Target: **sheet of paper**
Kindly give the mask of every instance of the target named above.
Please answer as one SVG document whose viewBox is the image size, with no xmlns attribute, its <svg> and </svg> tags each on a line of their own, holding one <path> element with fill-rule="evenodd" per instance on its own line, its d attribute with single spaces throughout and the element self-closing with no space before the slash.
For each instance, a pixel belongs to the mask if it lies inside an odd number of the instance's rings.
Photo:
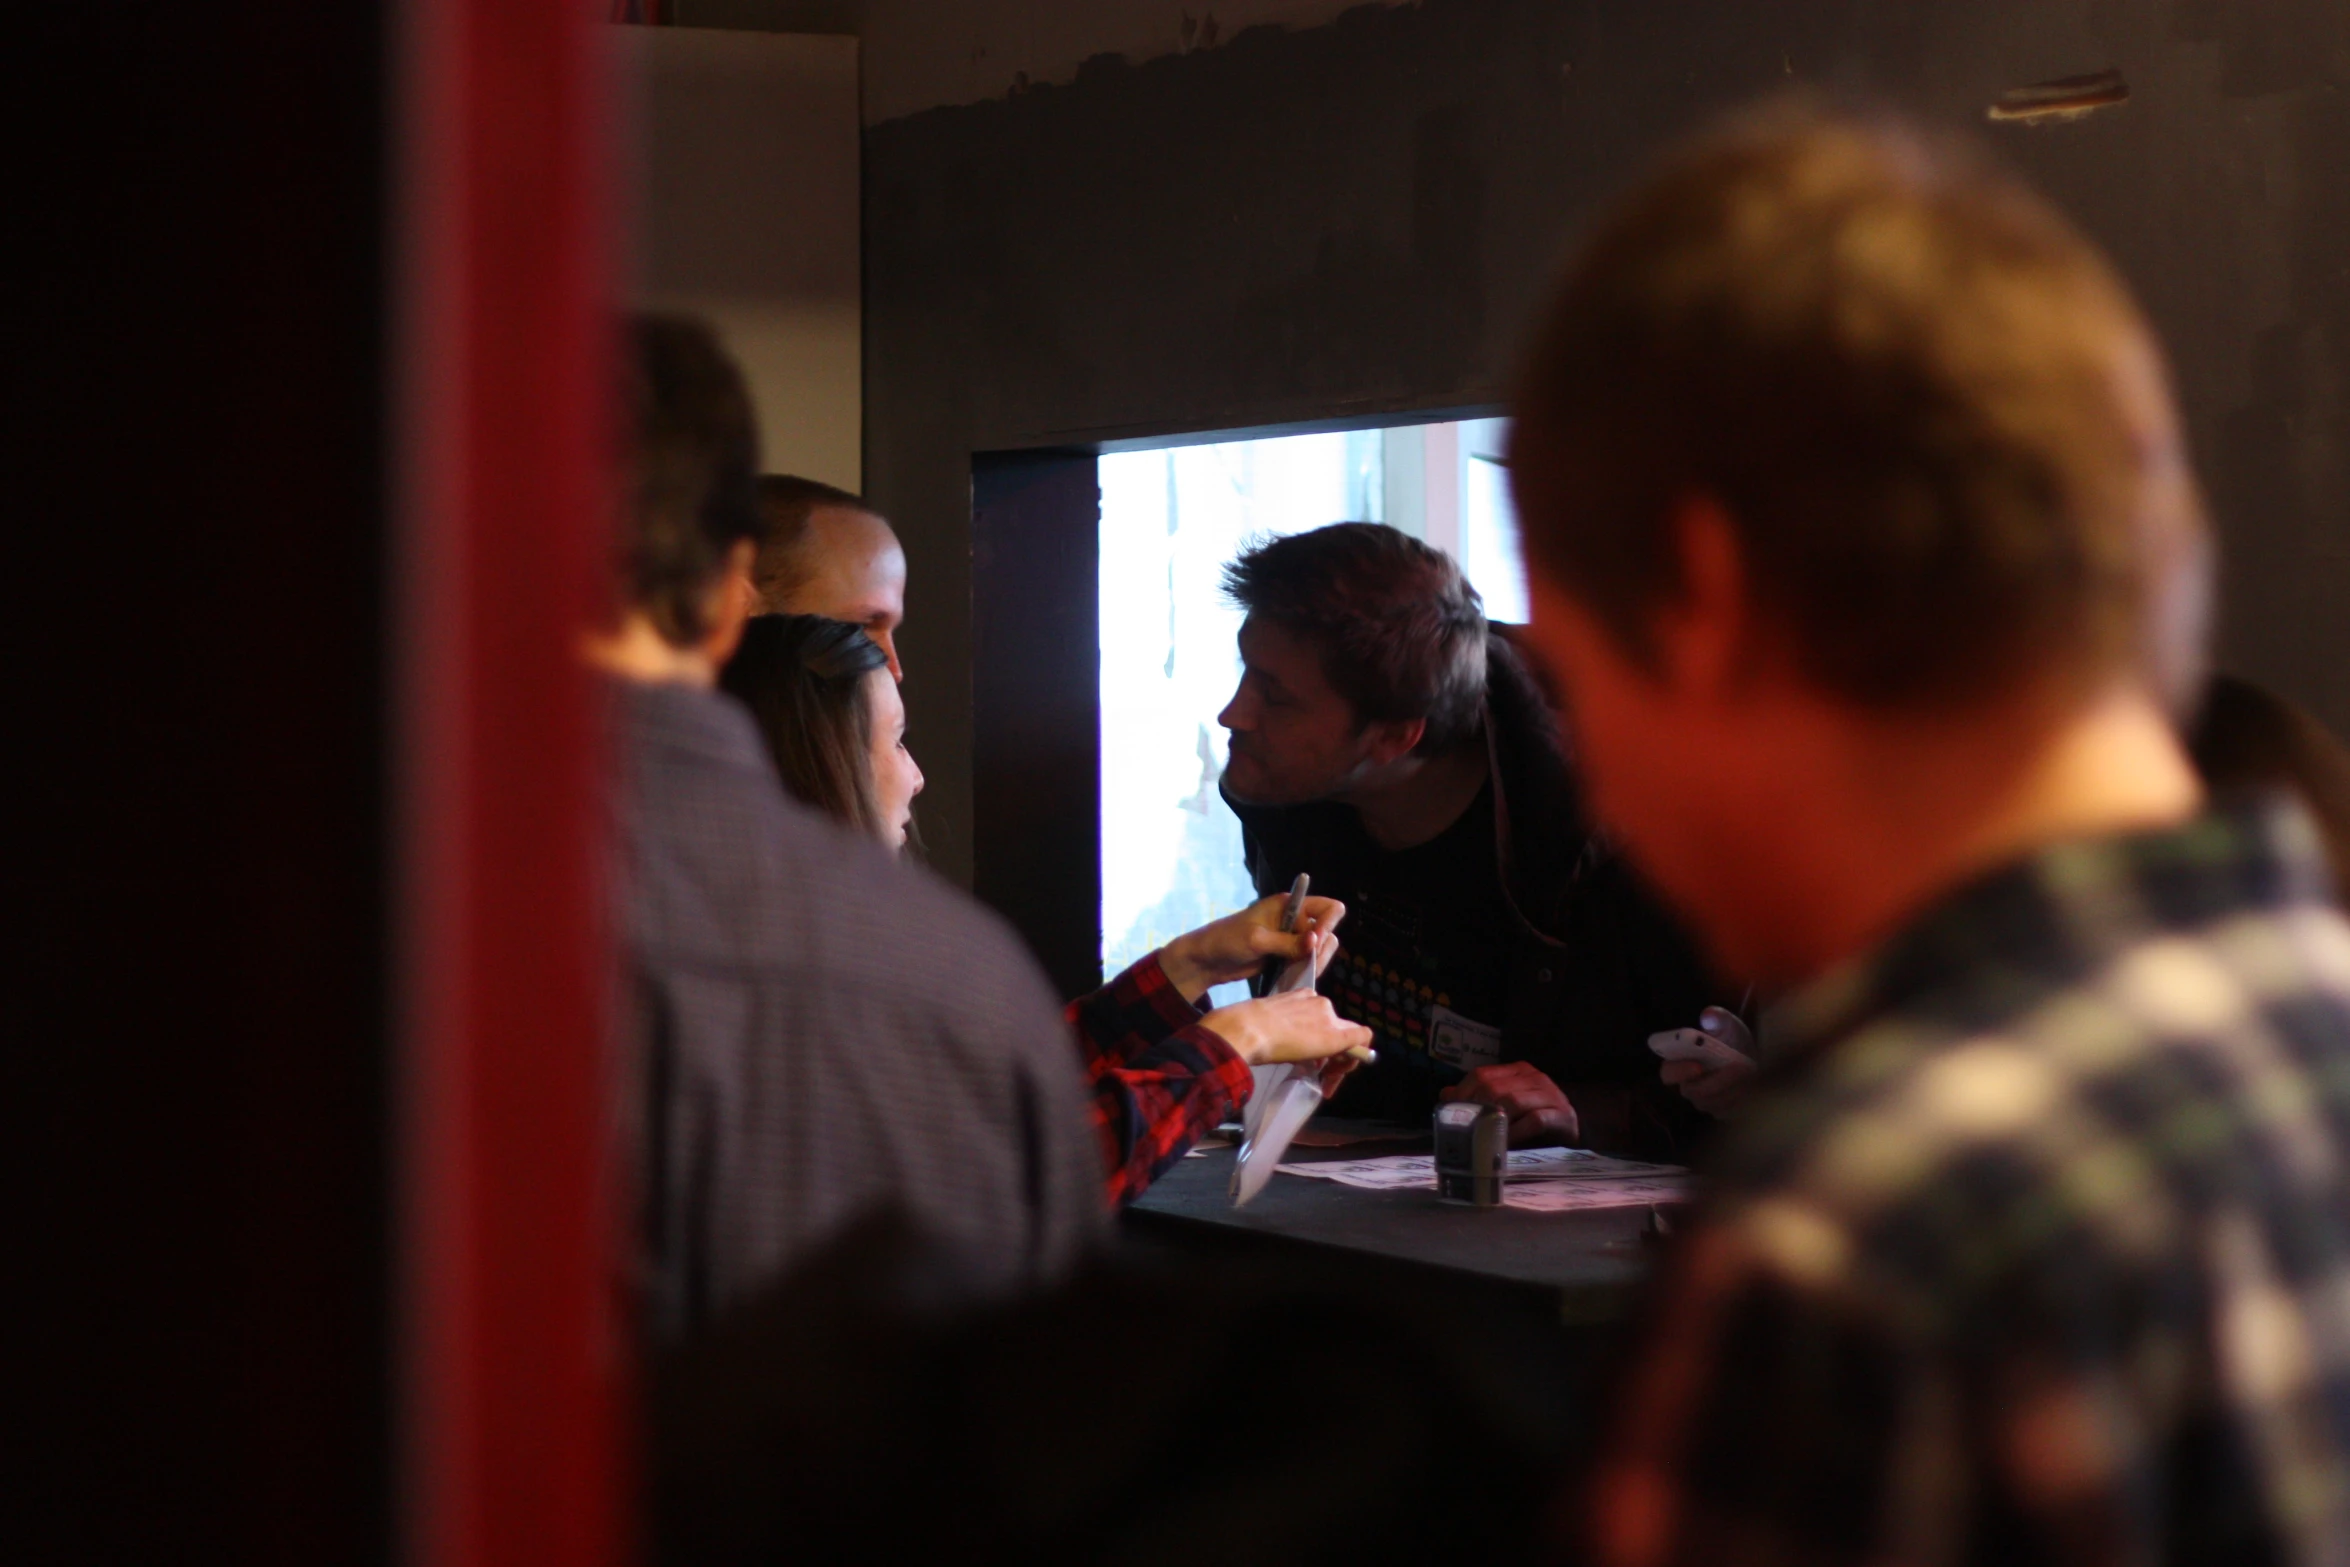
<svg viewBox="0 0 2350 1567">
<path fill-rule="evenodd" d="M 1230 1192 L 1235 1206 L 1247 1205 L 1268 1184 L 1292 1138 L 1324 1101 L 1316 1069 L 1308 1065 L 1297 1068 L 1297 1074 L 1267 1088 L 1260 1079 L 1259 1095 L 1269 1106 L 1236 1156 Z"/>
<path fill-rule="evenodd" d="M 1689 1175 L 1677 1175 L 1584 1181 L 1509 1182 L 1504 1188 L 1504 1206 L 1539 1212 L 1561 1212 L 1688 1202 L 1695 1197 L 1695 1187 Z"/>
<path fill-rule="evenodd" d="M 1235 1162 L 1230 1188 L 1234 1206 L 1245 1205 L 1263 1190 L 1289 1147 L 1292 1139 L 1323 1101 L 1319 1064 L 1301 1063 L 1254 1068 L 1255 1086 L 1245 1117 L 1246 1136 Z M 1314 989 L 1329 939 L 1316 938 L 1305 956 L 1290 963 L 1272 988 L 1273 993 Z"/>
<path fill-rule="evenodd" d="M 1566 1184 L 1581 1185 L 1644 1179 L 1687 1178 L 1682 1167 L 1611 1158 L 1580 1148 L 1541 1148 L 1512 1151 L 1508 1157 L 1509 1186 Z M 1387 1190 L 1434 1187 L 1434 1155 L 1397 1155 L 1376 1158 L 1281 1165 L 1281 1173 L 1335 1181 L 1364 1189 Z"/>
</svg>

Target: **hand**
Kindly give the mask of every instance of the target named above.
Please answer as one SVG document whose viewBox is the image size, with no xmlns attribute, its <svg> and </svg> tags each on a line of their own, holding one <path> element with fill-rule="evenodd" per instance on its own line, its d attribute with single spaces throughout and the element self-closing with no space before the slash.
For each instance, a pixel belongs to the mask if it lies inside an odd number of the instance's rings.
<svg viewBox="0 0 2350 1567">
<path fill-rule="evenodd" d="M 1579 1116 L 1563 1091 L 1541 1071 L 1522 1061 L 1475 1068 L 1459 1083 L 1443 1090 L 1438 1097 L 1444 1102 L 1473 1102 L 1498 1106 L 1509 1118 L 1509 1140 L 1512 1146 L 1576 1142 L 1580 1134 Z"/>
<path fill-rule="evenodd" d="M 1255 975 L 1269 958 L 1289 962 L 1306 955 L 1309 929 L 1333 933 L 1347 911 L 1340 900 L 1309 895 L 1303 902 L 1296 931 L 1283 933 L 1278 928 L 1288 895 L 1277 894 L 1261 899 L 1248 908 L 1175 938 L 1159 950 L 1160 965 L 1180 993 L 1195 1003 L 1210 986 Z"/>
<path fill-rule="evenodd" d="M 1203 1022 L 1234 1048 L 1251 1067 L 1290 1062 L 1337 1059 L 1335 1077 L 1326 1067 L 1323 1084 L 1328 1091 L 1355 1064 L 1342 1053 L 1357 1047 L 1368 1048 L 1372 1037 L 1369 1028 L 1340 1019 L 1327 999 L 1309 990 L 1247 1000 L 1209 1012 Z"/>
<path fill-rule="evenodd" d="M 1750 1059 L 1737 1065 L 1709 1065 L 1699 1060 L 1666 1061 L 1659 1070 L 1662 1081 L 1675 1087 L 1701 1112 L 1719 1119 L 1729 1117 L 1745 1099 L 1757 1066 Z"/>
</svg>

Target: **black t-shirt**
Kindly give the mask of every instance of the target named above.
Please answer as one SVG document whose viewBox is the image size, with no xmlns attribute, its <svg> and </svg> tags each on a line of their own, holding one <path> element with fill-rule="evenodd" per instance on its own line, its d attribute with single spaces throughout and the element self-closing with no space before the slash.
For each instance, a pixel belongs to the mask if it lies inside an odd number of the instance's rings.
<svg viewBox="0 0 2350 1567">
<path fill-rule="evenodd" d="M 1338 932 L 1342 953 L 1322 977 L 1320 989 L 1342 1016 L 1371 1027 L 1379 1061 L 1354 1073 L 1331 1105 L 1332 1114 L 1419 1122 L 1432 1112 L 1438 1091 L 1475 1066 L 1499 1061 L 1517 927 L 1503 894 L 1496 855 L 1493 790 L 1490 780 L 1458 819 L 1435 838 L 1404 850 L 1382 851 L 1350 816 L 1341 853 L 1330 857 L 1333 872 L 1318 873 L 1313 891 L 1345 900 L 1349 911 Z"/>
</svg>

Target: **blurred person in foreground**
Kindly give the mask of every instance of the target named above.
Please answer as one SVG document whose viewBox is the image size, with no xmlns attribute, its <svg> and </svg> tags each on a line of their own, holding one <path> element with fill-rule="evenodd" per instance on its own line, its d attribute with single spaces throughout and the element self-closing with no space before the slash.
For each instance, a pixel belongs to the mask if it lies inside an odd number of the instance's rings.
<svg viewBox="0 0 2350 1567">
<path fill-rule="evenodd" d="M 1253 1066 L 1323 1059 L 1325 1091 L 1333 1090 L 1354 1064 L 1340 1052 L 1369 1043 L 1369 1029 L 1340 1020 L 1327 1000 L 1309 992 L 1249 999 L 1203 1013 L 1198 1005 L 1211 986 L 1256 975 L 1268 962 L 1303 958 L 1312 942 L 1328 964 L 1345 906 L 1328 898 L 1308 897 L 1296 933 L 1278 929 L 1286 897 L 1272 897 L 1171 940 L 1065 1010 L 1090 1087 L 1089 1107 L 1113 1205 L 1128 1203 L 1227 1116 L 1238 1114 L 1254 1090 Z M 859 625 L 812 615 L 762 615 L 750 620 L 720 676 L 720 687 L 751 710 L 784 787 L 793 797 L 895 851 L 903 850 L 922 776 L 905 742 L 905 716 L 894 676 L 879 645 Z"/>
<path fill-rule="evenodd" d="M 1513 1144 L 1568 1143 L 1656 1158 L 1685 1154 L 1708 1123 L 1662 1081 L 1649 1034 L 1695 1024 L 1708 1002 L 1724 1001 L 1687 938 L 1587 822 L 1569 756 L 1542 693 L 1507 637 L 1487 626 L 1480 597 L 1449 555 L 1384 524 L 1346 522 L 1266 541 L 1226 567 L 1226 594 L 1247 616 L 1238 634 L 1243 676 L 1218 720 L 1232 735 L 1220 789 L 1242 826 L 1244 859 L 1259 894 L 1283 890 L 1301 870 L 1351 909 L 1347 954 L 1321 981 L 1342 1015 L 1371 1026 L 1380 1058 L 1332 1102 L 1337 1114 L 1424 1125 L 1439 1101 L 1471 1100 L 1503 1108 Z"/>
<path fill-rule="evenodd" d="M 953 1258 L 957 1289 L 977 1299 L 1061 1278 L 1105 1231 L 1098 1162 L 1087 1138 L 1082 1086 L 1045 980 L 1016 936 L 968 898 L 785 797 L 750 715 L 713 686 L 749 611 L 748 572 L 756 533 L 754 423 L 740 374 L 700 325 L 650 317 L 627 335 L 628 467 L 620 519 L 618 612 L 585 648 L 611 682 L 620 767 L 615 820 L 616 934 L 623 962 L 624 1098 L 640 1216 L 643 1323 L 653 1344 L 680 1344 L 863 1216 L 894 1209 Z"/>
<path fill-rule="evenodd" d="M 764 475 L 757 486 L 761 527 L 751 568 L 754 615 L 816 615 L 859 625 L 883 654 L 892 677 L 904 678 L 894 637 L 903 620 L 908 567 L 903 549 L 889 523 L 854 493 L 798 475 Z"/>
<path fill-rule="evenodd" d="M 2209 813 L 2170 721 L 2199 668 L 2209 549 L 2160 353 L 2119 278 L 2067 222 L 2007 178 L 1899 128 L 1790 106 L 1687 146 L 1603 219 L 1559 285 L 1518 383 L 1511 462 L 1532 580 L 1535 640 L 1564 685 L 1595 807 L 1727 969 L 1778 989 L 1761 1082 L 1714 1147 L 1708 1192 L 1656 1286 L 1589 1484 L 1571 1514 L 1604 1567 L 1689 1563 L 2338 1562 L 2350 1558 L 2350 929 L 2330 907 L 2308 817 L 2274 796 Z"/>
</svg>

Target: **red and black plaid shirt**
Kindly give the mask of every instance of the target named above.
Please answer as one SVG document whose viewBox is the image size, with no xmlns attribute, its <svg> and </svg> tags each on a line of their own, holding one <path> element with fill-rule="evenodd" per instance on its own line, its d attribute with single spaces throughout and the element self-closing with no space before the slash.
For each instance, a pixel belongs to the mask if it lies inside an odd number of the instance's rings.
<svg viewBox="0 0 2350 1567">
<path fill-rule="evenodd" d="M 1244 1105 L 1253 1087 L 1253 1073 L 1233 1048 L 1201 1022 L 1203 1014 L 1174 987 L 1154 953 L 1136 962 L 1103 988 L 1067 1004 L 1066 1015 L 1077 1038 L 1091 1092 L 1090 1112 L 1106 1166 L 1108 1194 L 1114 1208 L 1130 1202 L 1202 1136 Z"/>
</svg>

